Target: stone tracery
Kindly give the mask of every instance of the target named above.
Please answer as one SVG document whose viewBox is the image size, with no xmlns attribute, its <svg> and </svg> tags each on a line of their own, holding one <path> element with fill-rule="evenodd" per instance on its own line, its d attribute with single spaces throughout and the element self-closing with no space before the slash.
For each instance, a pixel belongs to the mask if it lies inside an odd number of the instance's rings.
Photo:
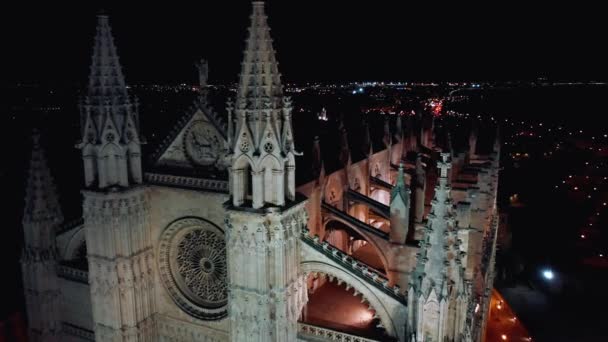
<svg viewBox="0 0 608 342">
<path fill-rule="evenodd" d="M 188 217 L 173 222 L 164 232 L 161 240 L 159 261 L 160 265 L 161 276 L 174 301 L 184 310 L 195 317 L 202 319 L 218 319 L 226 316 L 227 291 L 226 274 L 227 270 L 226 261 L 226 249 L 223 231 L 212 223 L 200 218 Z"/>
</svg>

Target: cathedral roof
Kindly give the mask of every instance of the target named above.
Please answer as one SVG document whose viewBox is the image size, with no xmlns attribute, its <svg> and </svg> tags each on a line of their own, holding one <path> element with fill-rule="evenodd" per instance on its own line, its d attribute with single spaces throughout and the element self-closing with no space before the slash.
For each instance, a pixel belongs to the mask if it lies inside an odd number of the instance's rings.
<svg viewBox="0 0 608 342">
<path fill-rule="evenodd" d="M 27 181 L 25 197 L 25 206 L 23 218 L 24 223 L 29 222 L 51 221 L 55 224 L 59 224 L 63 221 L 63 217 L 58 198 L 53 178 L 51 175 L 44 152 L 40 144 L 40 135 L 37 129 L 33 131 L 33 147 L 30 162 Z"/>
</svg>

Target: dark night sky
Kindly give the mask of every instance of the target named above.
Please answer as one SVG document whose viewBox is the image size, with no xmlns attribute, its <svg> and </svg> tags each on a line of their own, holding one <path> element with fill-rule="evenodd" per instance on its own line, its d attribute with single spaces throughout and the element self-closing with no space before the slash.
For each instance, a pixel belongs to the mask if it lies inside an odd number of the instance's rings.
<svg viewBox="0 0 608 342">
<path fill-rule="evenodd" d="M 553 2 L 549 8 L 508 2 L 496 7 L 467 5 L 449 6 L 440 5 L 420 7 L 401 1 L 286 1 L 270 0 L 267 7 L 281 69 L 286 81 L 382 80 L 478 80 L 551 78 L 556 79 L 607 79 L 604 17 L 600 8 L 569 4 L 562 6 Z M 250 8 L 249 0 L 235 1 L 196 1 L 198 6 L 165 2 L 161 5 L 141 5 L 105 6 L 111 16 L 111 23 L 128 82 L 195 82 L 195 70 L 191 64 L 202 55 L 210 60 L 211 79 L 223 81 L 236 81 Z M 3 39 L 0 69 L 4 81 L 40 81 L 58 83 L 65 81 L 82 81 L 86 76 L 91 52 L 97 4 L 63 7 L 4 8 L 0 28 Z"/>
</svg>

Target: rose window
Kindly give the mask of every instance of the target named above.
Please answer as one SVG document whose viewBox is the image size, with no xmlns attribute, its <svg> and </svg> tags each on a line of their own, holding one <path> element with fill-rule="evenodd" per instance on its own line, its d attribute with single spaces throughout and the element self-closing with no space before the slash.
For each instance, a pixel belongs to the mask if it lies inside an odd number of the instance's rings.
<svg viewBox="0 0 608 342">
<path fill-rule="evenodd" d="M 160 264 L 161 276 L 169 292 L 176 304 L 188 313 L 198 318 L 210 320 L 223 318 L 226 314 L 227 294 L 227 272 L 225 238 L 223 231 L 212 223 L 200 218 L 186 218 L 173 222 L 163 233 L 160 248 Z"/>
</svg>

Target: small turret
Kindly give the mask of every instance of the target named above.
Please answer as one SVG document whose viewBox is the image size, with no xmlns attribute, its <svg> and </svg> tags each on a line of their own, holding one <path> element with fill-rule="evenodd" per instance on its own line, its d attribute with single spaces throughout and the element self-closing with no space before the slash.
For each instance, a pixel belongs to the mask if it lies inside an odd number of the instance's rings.
<svg viewBox="0 0 608 342">
<path fill-rule="evenodd" d="M 199 72 L 199 85 L 201 93 L 204 89 L 206 89 L 208 85 L 208 72 L 209 70 L 208 65 L 208 61 L 204 59 L 202 59 L 197 63 L 195 65 Z"/>
<path fill-rule="evenodd" d="M 60 341 L 61 336 L 60 307 L 61 293 L 58 286 L 55 270 L 57 265 L 57 258 L 55 238 L 55 232 L 57 225 L 63 222 L 63 218 L 55 188 L 40 142 L 39 133 L 36 129 L 33 133 L 33 148 L 30 163 L 26 188 L 25 207 L 23 215 L 24 245 L 21 261 L 23 280 L 28 317 L 30 337 L 30 341 Z"/>
<path fill-rule="evenodd" d="M 426 179 L 426 173 L 423 166 L 421 154 L 419 152 L 416 159 L 414 182 L 413 181 L 415 192 L 415 198 L 414 219 L 416 223 L 421 223 L 423 219 L 424 213 L 425 201 Z"/>
<path fill-rule="evenodd" d="M 365 119 L 363 122 L 363 136 L 362 147 L 362 151 L 366 157 L 368 157 L 373 154 L 373 149 L 371 139 L 369 127 L 369 123 Z"/>
<path fill-rule="evenodd" d="M 405 244 L 408 233 L 409 225 L 410 199 L 411 192 L 405 181 L 403 168 L 403 164 L 400 164 L 397 176 L 396 185 L 391 189 L 390 212 L 390 239 L 391 243 L 401 244 Z"/>
<path fill-rule="evenodd" d="M 246 206 L 258 209 L 266 205 L 283 206 L 287 200 L 295 200 L 295 156 L 300 154 L 295 151 L 291 114 L 292 110 L 291 99 L 283 94 L 281 79 L 264 8 L 264 1 L 254 1 L 250 27 L 246 45 L 235 103 L 228 106 L 229 121 L 235 120 L 234 135 L 231 139 L 232 172 L 230 190 L 234 207 Z"/>
<path fill-rule="evenodd" d="M 387 115 L 384 120 L 384 124 L 383 133 L 384 131 L 383 138 L 383 142 L 385 146 L 385 147 L 389 148 L 391 146 L 392 142 L 390 131 L 389 119 Z"/>
<path fill-rule="evenodd" d="M 97 16 L 97 28 L 90 71 L 88 91 L 80 105 L 81 118 L 82 140 L 78 146 L 82 151 L 85 176 L 85 187 L 91 189 L 102 190 L 114 187 L 120 187 L 125 188 L 142 182 L 141 157 L 141 148 L 142 140 L 140 136 L 139 113 L 139 102 L 129 96 L 112 35 L 108 16 L 103 14 Z"/>
<path fill-rule="evenodd" d="M 340 163 L 343 167 L 347 167 L 351 162 L 351 156 L 350 149 L 348 141 L 348 133 L 344 124 L 343 116 L 340 116 L 340 119 L 338 128 L 340 136 L 340 146 L 339 159 Z"/>
<path fill-rule="evenodd" d="M 324 172 L 324 165 L 322 157 L 320 144 L 320 140 L 319 136 L 314 136 L 312 156 L 313 157 L 312 166 L 312 174 L 314 179 L 318 179 Z"/>
</svg>

